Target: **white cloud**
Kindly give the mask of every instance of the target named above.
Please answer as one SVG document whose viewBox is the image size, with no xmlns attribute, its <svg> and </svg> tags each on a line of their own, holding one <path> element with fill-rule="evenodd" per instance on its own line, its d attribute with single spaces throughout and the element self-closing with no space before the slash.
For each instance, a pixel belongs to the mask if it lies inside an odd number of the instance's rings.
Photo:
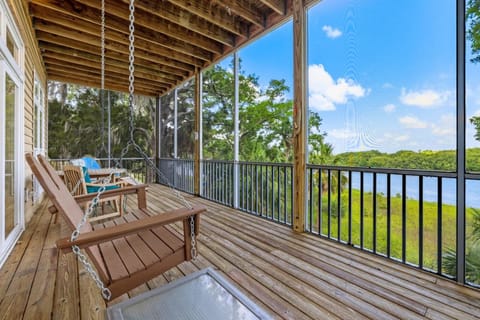
<svg viewBox="0 0 480 320">
<path fill-rule="evenodd" d="M 386 113 L 391 113 L 395 111 L 396 107 L 396 106 L 392 104 L 388 104 L 383 107 L 383 108 Z"/>
<path fill-rule="evenodd" d="M 432 129 L 432 133 L 437 136 L 448 136 L 455 137 L 456 133 L 456 119 L 455 115 L 451 114 L 446 114 L 441 116 L 440 120 L 437 124 L 433 124 L 431 125 Z"/>
<path fill-rule="evenodd" d="M 342 34 L 342 32 L 338 29 L 328 25 L 324 25 L 322 28 L 323 32 L 324 31 L 328 38 L 334 39 L 340 37 Z"/>
<path fill-rule="evenodd" d="M 332 137 L 338 139 L 343 139 L 341 140 L 353 138 L 356 136 L 355 132 L 352 131 L 348 129 L 332 129 L 334 130 L 330 130 L 327 132 L 327 136 Z"/>
<path fill-rule="evenodd" d="M 311 108 L 321 111 L 332 111 L 336 109 L 336 104 L 345 104 L 351 99 L 359 98 L 365 96 L 366 90 L 361 85 L 350 79 L 340 78 L 336 80 L 327 72 L 322 64 L 317 65 L 309 65 L 309 104 Z"/>
<path fill-rule="evenodd" d="M 412 106 L 416 106 L 422 108 L 432 108 L 437 107 L 443 105 L 447 101 L 451 94 L 451 91 L 437 91 L 430 89 L 419 91 L 408 91 L 404 88 L 402 88 L 401 93 L 400 100 L 403 104 Z"/>
<path fill-rule="evenodd" d="M 399 117 L 399 122 L 406 128 L 418 129 L 425 128 L 429 125 L 425 122 L 415 117 L 411 116 L 405 116 L 400 118 Z"/>
</svg>

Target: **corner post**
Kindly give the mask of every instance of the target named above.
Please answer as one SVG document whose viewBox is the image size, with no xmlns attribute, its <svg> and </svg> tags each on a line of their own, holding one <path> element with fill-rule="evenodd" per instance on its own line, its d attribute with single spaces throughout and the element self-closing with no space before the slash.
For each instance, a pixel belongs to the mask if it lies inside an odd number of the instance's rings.
<svg viewBox="0 0 480 320">
<path fill-rule="evenodd" d="M 306 196 L 306 178 L 305 180 L 306 166 L 307 132 L 307 115 L 306 92 L 307 85 L 306 72 L 306 12 L 305 5 L 303 0 L 293 0 L 293 38 L 294 44 L 293 48 L 294 70 L 293 69 L 294 79 L 293 132 L 294 159 L 293 168 L 293 174 L 294 178 L 293 185 L 293 190 L 294 194 L 293 201 L 293 229 L 297 232 L 304 232 L 305 228 Z"/>
<path fill-rule="evenodd" d="M 465 17 L 465 0 L 457 0 L 457 32 L 456 41 L 457 67 L 456 88 L 457 94 L 456 98 L 457 110 L 457 180 L 456 188 L 457 196 L 456 246 L 457 268 L 456 272 L 457 282 L 465 284 L 465 246 L 466 224 L 465 211 L 466 201 L 465 190 L 466 168 L 465 159 L 466 161 L 466 144 L 465 139 L 466 133 L 465 129 L 466 113 L 466 103 L 465 99 L 466 87 L 465 68 L 466 70 L 465 52 L 466 42 L 465 38 L 466 34 Z"/>
</svg>

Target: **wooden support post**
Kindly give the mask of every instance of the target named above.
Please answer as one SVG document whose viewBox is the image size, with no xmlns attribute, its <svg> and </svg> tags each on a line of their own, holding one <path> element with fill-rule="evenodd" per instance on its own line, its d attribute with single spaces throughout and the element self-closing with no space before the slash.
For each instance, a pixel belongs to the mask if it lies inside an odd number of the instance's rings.
<svg viewBox="0 0 480 320">
<path fill-rule="evenodd" d="M 294 162 L 293 166 L 294 174 L 293 188 L 294 192 L 293 207 L 293 227 L 295 232 L 304 232 L 305 228 L 306 183 L 305 175 L 306 171 L 307 124 L 306 85 L 307 87 L 306 72 L 306 12 L 304 0 L 293 0 L 293 28 L 294 52 L 293 56 L 294 62 L 294 84 L 293 127 Z"/>
<path fill-rule="evenodd" d="M 202 100 L 202 74 L 200 70 L 197 70 L 195 77 L 195 104 L 194 109 L 195 107 L 194 115 L 195 113 L 194 132 L 195 136 L 194 155 L 194 194 L 198 196 L 201 194 L 201 181 L 200 183 L 201 175 L 202 141 L 202 106 L 201 108 Z"/>
</svg>

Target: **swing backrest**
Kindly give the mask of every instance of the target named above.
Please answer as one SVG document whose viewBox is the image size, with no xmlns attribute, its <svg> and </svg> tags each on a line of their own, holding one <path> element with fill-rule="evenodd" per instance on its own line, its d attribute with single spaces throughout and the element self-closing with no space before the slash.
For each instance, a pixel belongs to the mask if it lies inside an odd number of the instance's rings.
<svg viewBox="0 0 480 320">
<path fill-rule="evenodd" d="M 39 156 L 39 160 L 35 159 L 31 154 L 26 154 L 26 158 L 33 172 L 51 200 L 57 209 L 62 215 L 70 228 L 74 230 L 82 219 L 84 214 L 82 210 L 68 190 L 65 184 L 60 182 L 61 180 L 54 169 L 43 156 Z M 81 233 L 84 232 L 92 231 L 90 224 L 86 223 L 82 228 Z M 58 183 L 54 183 L 56 179 Z"/>
<path fill-rule="evenodd" d="M 38 181 L 39 181 L 49 198 L 63 217 L 69 227 L 74 230 L 83 217 L 84 213 L 73 197 L 68 191 L 66 186 L 58 175 L 55 170 L 44 157 L 39 155 L 38 160 L 33 157 L 33 154 L 26 154 L 26 159 Z M 106 284 L 108 280 L 108 274 L 99 249 L 98 246 L 93 246 L 85 249 L 91 260 L 95 266 L 100 277 Z M 80 233 L 87 233 L 93 230 L 90 223 L 86 222 L 80 231 Z"/>
</svg>

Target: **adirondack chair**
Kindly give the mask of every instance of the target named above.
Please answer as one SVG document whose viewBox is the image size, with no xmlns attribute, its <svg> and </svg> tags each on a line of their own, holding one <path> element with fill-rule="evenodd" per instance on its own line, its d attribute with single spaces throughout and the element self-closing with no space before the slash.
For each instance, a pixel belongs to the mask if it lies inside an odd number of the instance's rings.
<svg viewBox="0 0 480 320">
<path fill-rule="evenodd" d="M 148 211 L 146 206 L 144 186 L 134 186 L 105 192 L 114 193 L 136 190 L 138 197 L 138 208 L 130 213 L 111 221 L 102 223 L 87 223 L 82 227 L 80 236 L 73 242 L 68 238 L 61 239 L 56 242 L 57 247 L 63 251 L 71 251 L 71 246 L 76 245 L 80 248 L 84 249 L 95 268 L 101 281 L 111 293 L 111 300 L 142 284 L 177 265 L 192 258 L 192 241 L 189 217 L 194 216 L 194 235 L 198 235 L 199 231 L 200 214 L 206 211 L 205 207 L 198 206 L 154 214 Z M 52 202 L 69 227 L 74 230 L 83 217 L 83 213 L 77 202 L 67 189 L 60 178 L 44 157 L 39 156 L 38 160 L 34 158 L 32 154 L 26 154 L 26 160 Z M 183 237 L 178 236 L 169 225 L 176 222 L 183 222 Z M 92 195 L 81 196 L 88 200 Z"/>
<path fill-rule="evenodd" d="M 122 187 L 127 183 L 119 182 L 109 183 L 91 182 L 87 169 L 77 166 L 71 165 L 67 165 L 63 167 L 64 176 L 64 180 L 70 193 L 74 195 L 82 195 L 90 193 L 97 193 L 102 186 L 105 186 L 108 191 Z M 122 196 L 121 194 L 116 196 L 102 199 L 99 203 L 102 207 L 102 212 L 100 215 L 96 215 L 89 218 L 89 222 L 123 215 Z M 109 202 L 115 210 L 115 211 L 105 214 L 104 212 L 104 204 Z M 87 207 L 91 203 L 86 202 L 85 206 Z"/>
</svg>

